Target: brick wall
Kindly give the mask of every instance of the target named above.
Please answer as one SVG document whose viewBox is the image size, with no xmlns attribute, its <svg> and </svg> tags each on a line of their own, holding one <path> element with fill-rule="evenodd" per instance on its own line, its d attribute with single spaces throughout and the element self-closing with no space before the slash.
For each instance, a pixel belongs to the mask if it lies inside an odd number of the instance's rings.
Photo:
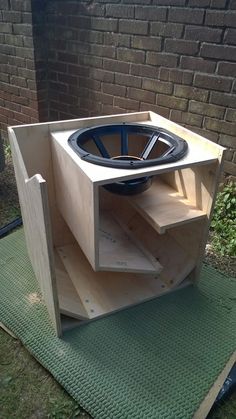
<svg viewBox="0 0 236 419">
<path fill-rule="evenodd" d="M 151 0 L 69 1 L 49 0 L 47 8 L 47 30 L 49 42 L 49 91 L 50 119 L 56 119 L 131 111 L 152 110 L 185 126 L 229 148 L 225 168 L 226 172 L 236 175 L 236 121 L 236 85 L 235 81 L 236 67 L 236 0 Z"/>
<path fill-rule="evenodd" d="M 18 0 L 0 0 L 0 114 L 1 134 L 2 138 L 6 136 L 6 129 L 7 125 L 36 122 L 39 118 L 37 95 L 35 66 L 33 42 L 33 36 L 31 6 L 31 0 L 26 0 L 22 1 Z"/>
<path fill-rule="evenodd" d="M 144 110 L 152 110 L 185 126 L 228 148 L 225 166 L 225 171 L 236 176 L 236 118 L 236 0 L 89 0 L 85 1 L 71 0 L 57 0 L 33 1 L 33 30 L 31 22 L 25 22 L 29 0 L 0 0 L 0 5 L 9 12 L 2 11 L 0 17 L 3 21 L 2 55 L 11 61 L 2 64 L 7 71 L 1 73 L 2 79 L 0 91 L 8 98 L 2 98 L 4 111 L 8 110 L 13 113 L 11 117 L 1 113 L 4 126 L 15 118 L 26 118 L 27 121 L 16 119 L 23 123 L 38 117 L 40 120 L 57 119 Z M 35 60 L 30 56 L 22 56 L 21 54 L 33 54 L 32 47 L 25 42 L 35 41 Z M 14 64 L 14 53 L 26 72 L 22 72 L 21 66 Z M 14 106 L 18 106 L 18 111 L 9 107 L 10 96 Z M 15 99 L 22 97 L 27 104 L 18 103 Z M 7 35 L 13 36 L 9 41 L 9 51 L 6 44 Z M 8 70 L 14 67 L 17 74 L 11 75 Z M 39 113 L 32 115 L 27 112 L 26 108 Z M 13 13 L 19 21 L 14 22 Z M 19 46 L 13 43 L 22 42 Z"/>
</svg>

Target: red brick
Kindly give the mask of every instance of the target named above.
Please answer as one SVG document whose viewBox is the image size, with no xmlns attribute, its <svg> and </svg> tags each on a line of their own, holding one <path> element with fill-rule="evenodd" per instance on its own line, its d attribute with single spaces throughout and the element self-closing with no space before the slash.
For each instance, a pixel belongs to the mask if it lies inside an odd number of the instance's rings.
<svg viewBox="0 0 236 419">
<path fill-rule="evenodd" d="M 223 9 L 227 8 L 226 7 L 227 0 L 211 0 L 211 8 Z"/>
<path fill-rule="evenodd" d="M 226 111 L 226 115 L 225 119 L 230 122 L 235 122 L 236 120 L 236 109 L 227 109 Z M 236 147 L 236 140 L 235 142 L 235 149 Z"/>
<path fill-rule="evenodd" d="M 12 24 L 10 23 L 1 23 L 1 33 L 10 33 L 8 34 L 12 33 Z"/>
<path fill-rule="evenodd" d="M 151 35 L 155 35 L 160 36 L 175 38 L 181 38 L 183 31 L 184 25 L 182 24 L 165 22 L 151 22 L 151 27 L 150 31 Z"/>
<path fill-rule="evenodd" d="M 139 109 L 139 103 L 138 101 L 126 98 L 121 98 L 115 97 L 114 100 L 114 106 L 118 106 L 118 107 L 126 109 L 130 111 L 138 111 Z"/>
<path fill-rule="evenodd" d="M 112 19 L 108 18 L 104 19 L 98 18 L 91 18 L 93 19 L 89 19 L 89 25 L 90 25 L 92 29 L 99 30 L 107 32 L 107 31 L 116 32 L 117 30 L 118 24 L 118 20 L 116 19 Z"/>
<path fill-rule="evenodd" d="M 145 52 L 143 51 L 138 51 L 129 49 L 119 48 L 117 50 L 117 56 L 118 60 L 128 62 L 132 62 L 136 63 L 136 62 L 140 63 L 144 63 L 145 57 Z"/>
<path fill-rule="evenodd" d="M 236 47 L 232 46 L 218 45 L 207 43 L 203 43 L 200 51 L 200 55 L 203 57 L 216 59 L 230 61 L 236 61 Z"/>
<path fill-rule="evenodd" d="M 161 53 L 147 52 L 146 60 L 147 64 L 158 66 L 171 67 L 169 68 L 176 67 L 177 65 L 178 59 L 178 55 L 165 53 L 159 52 Z"/>
<path fill-rule="evenodd" d="M 136 6 L 135 9 L 135 18 L 138 19 L 148 21 L 153 21 L 151 20 L 158 21 L 164 21 L 166 20 L 167 12 L 167 8 L 162 7 L 142 6 Z"/>
<path fill-rule="evenodd" d="M 177 22 L 190 24 L 191 23 L 195 24 L 199 24 L 203 23 L 204 14 L 204 10 L 202 10 L 198 9 L 194 10 L 191 8 L 179 8 L 172 7 L 169 11 L 169 21 L 172 22 Z"/>
<path fill-rule="evenodd" d="M 186 26 L 185 29 L 185 39 L 191 40 L 202 41 L 217 43 L 221 42 L 221 39 L 223 31 L 222 29 L 216 29 L 204 27 L 194 26 Z"/>
<path fill-rule="evenodd" d="M 159 94 L 157 95 L 156 104 L 163 106 L 175 109 L 183 110 L 187 110 L 187 105 L 188 101 L 185 99 L 175 97 L 166 95 Z"/>
<path fill-rule="evenodd" d="M 146 65 L 138 64 L 131 64 L 130 74 L 143 77 L 147 77 L 154 78 L 157 76 L 157 70 L 155 67 Z"/>
<path fill-rule="evenodd" d="M 97 56 L 102 57 L 115 58 L 116 52 L 116 51 L 115 47 L 111 46 L 106 46 L 95 44 L 91 44 L 89 47 L 90 53 Z"/>
<path fill-rule="evenodd" d="M 141 101 L 146 102 L 153 104 L 155 103 L 155 100 L 156 94 L 152 92 L 146 90 L 133 88 L 128 88 L 128 93 L 127 95 L 129 98 Z"/>
<path fill-rule="evenodd" d="M 97 92 L 93 91 L 93 99 L 102 103 L 109 104 L 113 104 L 113 95 L 106 94 L 102 92 Z"/>
<path fill-rule="evenodd" d="M 142 86 L 142 88 L 148 90 L 159 93 L 171 94 L 173 91 L 173 84 L 169 82 L 166 82 L 160 81 L 156 79 L 143 79 Z"/>
<path fill-rule="evenodd" d="M 225 147 L 234 148 L 235 148 L 235 136 L 231 136 L 223 134 L 220 134 L 219 139 L 219 144 Z"/>
<path fill-rule="evenodd" d="M 90 77 L 96 80 L 102 81 L 104 82 L 113 83 L 114 81 L 114 73 L 110 71 L 108 71 L 101 69 L 91 68 L 90 71 Z"/>
<path fill-rule="evenodd" d="M 141 88 L 142 78 L 140 77 L 123 74 L 116 73 L 115 76 L 115 82 L 116 84 L 120 84 L 124 86 Z"/>
<path fill-rule="evenodd" d="M 198 51 L 199 46 L 199 42 L 195 41 L 182 40 L 170 39 L 166 39 L 165 42 L 165 50 L 168 52 L 180 54 L 191 55 L 196 55 Z"/>
<path fill-rule="evenodd" d="M 160 68 L 159 76 L 160 80 L 168 81 L 178 83 L 182 83 L 188 85 L 192 84 L 193 76 L 193 72 L 180 70 L 178 69 L 174 69 Z"/>
<path fill-rule="evenodd" d="M 189 104 L 189 111 L 195 113 L 211 117 L 216 118 L 222 119 L 224 117 L 225 109 L 224 107 L 216 106 L 218 105 L 213 105 L 208 103 L 204 103 L 195 101 L 190 101 Z"/>
<path fill-rule="evenodd" d="M 207 75 L 201 74 L 195 74 L 194 83 L 192 83 L 196 86 L 219 91 L 228 92 L 231 90 L 232 82 L 229 78 L 220 76 Z"/>
<path fill-rule="evenodd" d="M 109 95 L 122 96 L 124 97 L 126 95 L 126 91 L 128 89 L 124 86 L 116 85 L 117 84 L 106 83 L 102 83 L 102 88 L 103 92 L 109 94 Z"/>
<path fill-rule="evenodd" d="M 206 117 L 208 118 L 205 118 L 204 126 L 208 129 L 220 133 L 227 134 L 232 136 L 235 135 L 236 129 L 236 123 L 232 123 L 218 120 L 217 119 L 213 119 Z"/>
<path fill-rule="evenodd" d="M 182 56 L 180 60 L 180 67 L 184 69 L 186 69 L 207 73 L 213 73 L 216 67 L 216 62 L 204 59 L 205 58 L 186 56 Z"/>
<path fill-rule="evenodd" d="M 129 63 L 124 62 L 116 60 L 104 59 L 103 62 L 103 66 L 105 70 L 117 72 L 121 73 L 125 73 L 125 74 L 129 73 L 130 65 Z"/>
<path fill-rule="evenodd" d="M 21 11 L 31 11 L 31 1 L 29 0 L 11 0 L 11 6 L 12 10 Z"/>
<path fill-rule="evenodd" d="M 160 51 L 161 49 L 161 38 L 153 37 L 149 37 L 133 36 L 131 40 L 131 45 L 134 49 L 135 48 L 147 51 L 147 50 Z"/>
<path fill-rule="evenodd" d="M 218 68 L 218 74 L 224 75 L 227 76 L 236 77 L 236 63 L 220 62 L 219 61 Z"/>
<path fill-rule="evenodd" d="M 20 122 L 27 124 L 31 122 L 30 120 L 30 116 L 26 115 L 22 113 L 14 112 L 14 119 L 15 119 Z"/>
<path fill-rule="evenodd" d="M 130 35 L 126 34 L 115 33 L 111 33 L 107 32 L 109 33 L 104 33 L 104 39 L 103 41 L 104 45 L 112 45 L 116 47 L 130 47 L 131 43 L 131 39 Z"/>
<path fill-rule="evenodd" d="M 193 114 L 192 114 L 189 112 L 183 112 L 179 110 L 172 109 L 170 113 L 170 119 L 178 123 L 183 124 L 187 124 L 191 126 L 191 129 L 193 125 L 194 126 L 201 127 L 202 125 L 203 117 L 199 115 Z"/>
<path fill-rule="evenodd" d="M 207 10 L 206 13 L 205 24 L 211 26 L 220 26 L 225 27 L 229 26 L 236 27 L 236 12 L 228 11 L 219 11 Z"/>
<path fill-rule="evenodd" d="M 154 4 L 166 6 L 185 6 L 186 0 L 153 0 L 152 3 Z"/>
<path fill-rule="evenodd" d="M 227 44 L 229 44 L 236 45 L 236 29 L 227 29 L 225 35 L 224 39 Z"/>
<path fill-rule="evenodd" d="M 140 111 L 151 111 L 156 113 L 166 118 L 169 118 L 170 110 L 169 108 L 164 107 L 147 103 L 143 102 L 141 102 L 140 107 Z"/>
<path fill-rule="evenodd" d="M 174 94 L 175 96 L 189 99 L 193 99 L 199 101 L 206 102 L 208 98 L 208 93 L 209 93 L 207 89 L 202 89 L 191 86 L 177 85 L 175 85 L 174 88 Z"/>
<path fill-rule="evenodd" d="M 148 23 L 149 22 L 140 20 L 141 21 L 135 20 L 122 20 L 122 18 L 119 22 L 119 30 L 121 33 L 136 34 L 144 35 L 148 34 Z"/>
<path fill-rule="evenodd" d="M 106 15 L 107 17 L 120 18 L 124 18 L 128 19 L 130 18 L 134 18 L 134 6 L 128 5 L 130 6 L 111 4 L 107 5 L 106 6 Z"/>
<path fill-rule="evenodd" d="M 102 57 L 96 57 L 91 55 L 87 55 L 83 54 L 84 55 L 79 56 L 79 64 L 80 64 L 91 67 L 102 68 L 103 61 Z"/>
<path fill-rule="evenodd" d="M 204 8 L 209 6 L 211 1 L 212 0 L 189 0 L 188 5 L 190 7 L 200 7 Z"/>
</svg>

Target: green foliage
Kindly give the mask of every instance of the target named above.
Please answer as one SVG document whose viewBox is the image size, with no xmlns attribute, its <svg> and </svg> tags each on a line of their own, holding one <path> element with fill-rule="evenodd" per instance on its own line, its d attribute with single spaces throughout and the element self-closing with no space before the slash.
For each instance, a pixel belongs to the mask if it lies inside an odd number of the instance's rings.
<svg viewBox="0 0 236 419">
<path fill-rule="evenodd" d="M 223 191 L 218 193 L 215 207 L 212 220 L 211 226 L 211 230 L 213 233 L 212 245 L 216 252 L 223 256 L 236 256 L 236 182 L 230 182 L 224 187 Z"/>
<path fill-rule="evenodd" d="M 9 143 L 5 144 L 4 145 L 4 152 L 7 159 L 10 159 L 11 157 L 11 148 Z"/>
</svg>

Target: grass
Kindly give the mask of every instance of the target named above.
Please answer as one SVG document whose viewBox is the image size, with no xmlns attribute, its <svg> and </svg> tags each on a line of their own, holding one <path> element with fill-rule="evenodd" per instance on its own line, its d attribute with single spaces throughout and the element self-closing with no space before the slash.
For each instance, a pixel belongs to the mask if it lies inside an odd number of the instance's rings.
<svg viewBox="0 0 236 419">
<path fill-rule="evenodd" d="M 23 346 L 19 340 L 13 338 L 0 328 L 0 418 L 5 419 L 15 418 L 20 419 L 52 418 L 57 419 L 88 419 L 89 417 L 78 405 L 59 385 L 53 378 L 30 354 Z"/>
<path fill-rule="evenodd" d="M 12 163 L 12 159 L 9 151 L 6 148 L 6 166 L 4 171 L 0 172 L 0 228 L 12 221 L 16 218 L 20 216 L 20 209 L 17 190 L 15 180 L 14 172 Z"/>
<path fill-rule="evenodd" d="M 67 419 L 86 419 L 91 418 L 79 406 L 59 385 L 54 379 L 30 354 L 23 346 L 19 340 L 13 338 L 0 328 L 0 419 L 36 419 L 40 418 Z M 0 228 L 20 215 L 20 211 L 11 158 L 10 150 L 6 148 L 6 169 L 0 175 Z M 235 271 L 235 258 L 230 258 L 217 254 L 210 243 L 207 250 L 206 260 L 213 265 L 232 275 Z M 216 407 L 209 415 L 209 419 L 236 419 L 236 393 L 221 405 Z"/>
</svg>

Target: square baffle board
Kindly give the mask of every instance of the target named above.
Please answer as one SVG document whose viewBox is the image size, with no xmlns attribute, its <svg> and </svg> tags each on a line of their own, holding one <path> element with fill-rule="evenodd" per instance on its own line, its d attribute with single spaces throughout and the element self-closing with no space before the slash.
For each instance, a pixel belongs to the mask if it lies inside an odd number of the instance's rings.
<svg viewBox="0 0 236 419">
<path fill-rule="evenodd" d="M 224 148 L 152 112 L 135 113 L 11 127 L 9 133 L 26 239 L 29 256 L 51 318 L 58 336 L 62 334 L 61 313 L 83 321 L 89 321 L 127 307 L 159 296 L 198 279 L 209 229 L 209 224 L 221 169 Z M 82 155 L 72 148 L 68 140 L 76 131 L 110 124 L 119 125 L 139 125 L 139 129 L 132 128 L 128 135 L 124 129 L 121 142 L 116 130 L 103 131 L 102 141 L 96 133 L 90 142 L 84 133 L 81 141 Z M 168 139 L 170 133 L 188 143 L 185 155 L 178 160 L 165 159 L 160 162 L 160 156 L 169 156 L 173 148 Z M 143 179 L 148 181 L 148 189 L 135 194 L 116 194 L 112 188 L 120 185 L 133 187 L 137 180 L 142 184 Z M 134 167 L 130 169 L 121 163 L 120 167 L 113 163 L 124 159 L 120 154 L 133 156 Z M 109 167 L 86 160 L 86 156 L 104 157 L 111 162 Z M 158 139 L 155 129 L 169 134 Z M 144 160 L 148 161 L 149 153 L 154 165 L 141 164 Z M 154 143 L 158 144 L 157 151 L 154 150 Z"/>
</svg>

